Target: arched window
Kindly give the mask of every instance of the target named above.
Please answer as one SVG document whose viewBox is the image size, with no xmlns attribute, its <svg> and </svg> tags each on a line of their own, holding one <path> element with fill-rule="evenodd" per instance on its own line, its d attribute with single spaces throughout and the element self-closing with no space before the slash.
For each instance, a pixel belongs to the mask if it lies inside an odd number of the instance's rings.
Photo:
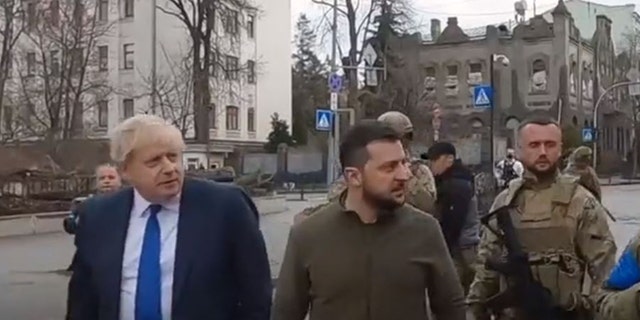
<svg viewBox="0 0 640 320">
<path fill-rule="evenodd" d="M 227 106 L 226 109 L 226 129 L 229 130 L 239 130 L 239 111 L 238 107 L 232 106 Z"/>
</svg>

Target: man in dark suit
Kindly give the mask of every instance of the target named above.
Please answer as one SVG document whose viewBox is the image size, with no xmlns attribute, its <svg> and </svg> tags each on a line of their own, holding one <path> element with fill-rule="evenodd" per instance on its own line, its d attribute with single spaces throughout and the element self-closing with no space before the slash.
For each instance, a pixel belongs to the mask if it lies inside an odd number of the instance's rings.
<svg viewBox="0 0 640 320">
<path fill-rule="evenodd" d="M 88 199 L 83 206 L 83 219 L 76 234 L 76 241 L 78 256 L 70 284 L 69 296 L 74 300 L 70 314 L 73 320 L 197 320 L 210 319 L 231 320 L 268 319 L 271 305 L 271 279 L 265 245 L 258 223 L 258 213 L 251 199 L 238 187 L 199 180 L 185 179 L 182 161 L 183 140 L 178 129 L 166 123 L 160 118 L 148 115 L 139 115 L 128 119 L 116 127 L 112 135 L 111 156 L 119 165 L 122 177 L 132 186 L 108 195 Z"/>
</svg>

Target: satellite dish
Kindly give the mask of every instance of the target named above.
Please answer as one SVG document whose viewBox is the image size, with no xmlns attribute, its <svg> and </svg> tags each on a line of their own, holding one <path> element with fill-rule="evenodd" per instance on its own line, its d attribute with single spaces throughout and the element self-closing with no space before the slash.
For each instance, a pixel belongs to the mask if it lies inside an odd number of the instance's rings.
<svg viewBox="0 0 640 320">
<path fill-rule="evenodd" d="M 520 0 L 514 3 L 514 8 L 517 14 L 523 16 L 524 16 L 527 9 L 527 4 L 526 0 Z"/>
</svg>

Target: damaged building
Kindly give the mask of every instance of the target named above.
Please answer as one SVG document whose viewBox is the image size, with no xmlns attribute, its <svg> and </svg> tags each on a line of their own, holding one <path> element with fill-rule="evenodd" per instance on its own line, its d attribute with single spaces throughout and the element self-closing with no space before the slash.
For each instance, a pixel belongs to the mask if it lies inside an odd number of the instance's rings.
<svg viewBox="0 0 640 320">
<path fill-rule="evenodd" d="M 507 66 L 499 62 L 494 64 L 495 154 L 499 159 L 507 147 L 515 146 L 515 128 L 533 111 L 543 112 L 560 120 L 563 127 L 575 133 L 586 127 L 594 127 L 594 107 L 599 96 L 620 77 L 624 77 L 617 67 L 611 35 L 611 20 L 602 14 L 597 16 L 597 27 L 593 35 L 581 35 L 564 3 L 560 0 L 551 13 L 552 21 L 536 16 L 511 28 L 502 25 L 486 27 L 483 32 L 468 34 L 459 26 L 457 17 L 450 17 L 442 30 L 438 20 L 432 20 L 430 38 L 418 34 L 394 40 L 390 45 L 395 53 L 402 56 L 406 69 L 421 70 L 418 88 L 421 93 L 417 107 L 428 110 L 431 118 L 435 113 L 439 119 L 426 118 L 420 125 L 427 126 L 432 141 L 434 134 L 439 140 L 472 142 L 475 147 L 481 142 L 482 160 L 489 160 L 489 137 L 490 111 L 473 107 L 473 86 L 490 83 L 489 60 L 492 54 L 506 55 L 510 62 Z M 626 88 L 610 94 L 604 98 L 598 112 L 600 154 L 615 154 L 617 161 L 623 160 L 632 144 L 630 108 L 623 101 L 629 98 Z"/>
</svg>

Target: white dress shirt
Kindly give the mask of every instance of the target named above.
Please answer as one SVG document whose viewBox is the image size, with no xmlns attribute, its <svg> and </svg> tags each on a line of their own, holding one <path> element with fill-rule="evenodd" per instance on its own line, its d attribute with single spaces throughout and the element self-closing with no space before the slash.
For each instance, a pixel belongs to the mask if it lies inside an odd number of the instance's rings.
<svg viewBox="0 0 640 320">
<path fill-rule="evenodd" d="M 150 214 L 148 209 L 151 203 L 144 199 L 138 192 L 134 190 L 134 197 L 125 244 L 123 259 L 120 300 L 120 320 L 135 320 L 135 301 L 138 270 L 146 225 Z M 160 227 L 161 237 L 160 261 L 161 265 L 161 296 L 162 316 L 163 320 L 171 320 L 172 295 L 174 268 L 179 212 L 179 200 L 173 203 L 165 204 L 157 215 Z"/>
</svg>

